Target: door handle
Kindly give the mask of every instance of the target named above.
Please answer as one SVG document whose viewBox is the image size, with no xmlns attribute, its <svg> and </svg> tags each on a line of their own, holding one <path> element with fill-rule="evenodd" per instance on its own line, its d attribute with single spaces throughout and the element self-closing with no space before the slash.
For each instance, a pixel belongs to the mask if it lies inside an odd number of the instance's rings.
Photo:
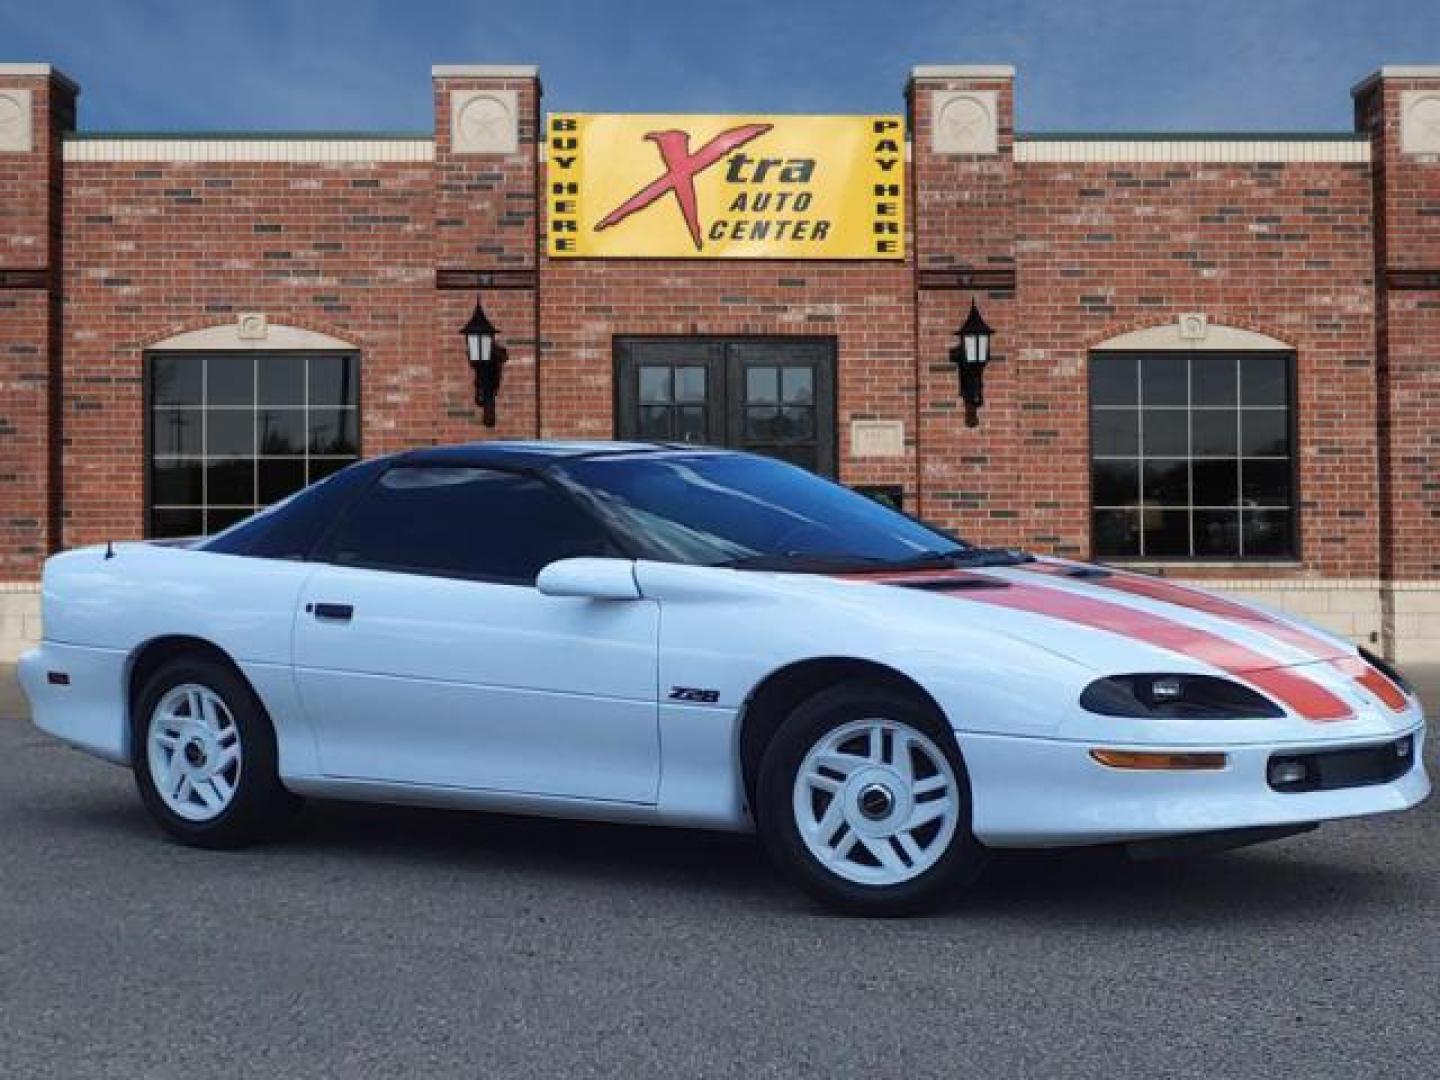
<svg viewBox="0 0 1440 1080">
<path fill-rule="evenodd" d="M 353 605 L 340 603 L 319 602 L 306 605 L 306 612 L 312 612 L 315 618 L 319 619 L 349 622 L 353 616 L 354 612 Z"/>
</svg>

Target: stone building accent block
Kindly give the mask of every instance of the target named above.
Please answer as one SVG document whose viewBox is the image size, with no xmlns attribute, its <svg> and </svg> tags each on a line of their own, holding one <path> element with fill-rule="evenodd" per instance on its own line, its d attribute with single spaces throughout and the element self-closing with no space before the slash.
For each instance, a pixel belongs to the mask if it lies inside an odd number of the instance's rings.
<svg viewBox="0 0 1440 1080">
<path fill-rule="evenodd" d="M 32 91 L 27 88 L 10 88 L 0 87 L 0 152 L 16 152 L 27 153 L 32 151 L 34 142 L 32 114 Z"/>
<path fill-rule="evenodd" d="M 517 153 L 519 145 L 517 92 L 512 89 L 488 89 L 457 91 L 451 95 L 452 115 L 452 152 L 459 154 L 488 154 L 507 155 Z"/>
<path fill-rule="evenodd" d="M 1440 154 L 1440 89 L 1428 90 L 1405 91 L 1401 96 L 1401 152 L 1416 154 Z"/>
<path fill-rule="evenodd" d="M 942 154 L 969 154 L 988 155 L 997 153 L 999 133 L 997 95 L 995 91 L 966 90 L 962 91 L 937 91 L 934 96 L 934 111 L 935 119 L 932 129 L 932 151 Z"/>
</svg>

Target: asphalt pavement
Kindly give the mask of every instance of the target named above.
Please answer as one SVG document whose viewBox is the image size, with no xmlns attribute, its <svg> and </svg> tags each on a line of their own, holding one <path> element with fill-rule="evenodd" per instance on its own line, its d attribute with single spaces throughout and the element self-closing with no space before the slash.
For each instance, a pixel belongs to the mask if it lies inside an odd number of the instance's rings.
<svg viewBox="0 0 1440 1080">
<path fill-rule="evenodd" d="M 821 915 L 774 876 L 753 840 L 685 832 L 312 802 L 289 841 L 233 854 L 192 851 L 165 841 L 144 815 L 127 772 L 60 747 L 27 724 L 9 672 L 0 668 L 0 1078 L 324 1077 L 974 1077 L 1426 1078 L 1440 1072 L 1440 798 L 1404 815 L 1342 823 L 1268 846 L 1183 862 L 1132 864 L 1104 852 L 998 858 L 978 887 L 932 917 L 884 922 Z M 1419 674 L 1433 711 L 1440 711 L 1440 667 Z"/>
</svg>

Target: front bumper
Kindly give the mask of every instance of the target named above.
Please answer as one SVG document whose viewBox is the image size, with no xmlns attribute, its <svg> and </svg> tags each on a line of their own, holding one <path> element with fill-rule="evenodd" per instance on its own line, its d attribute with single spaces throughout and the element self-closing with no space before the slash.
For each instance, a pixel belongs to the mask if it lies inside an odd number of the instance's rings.
<svg viewBox="0 0 1440 1080">
<path fill-rule="evenodd" d="M 1227 755 L 1225 768 L 1212 771 L 1141 771 L 1110 768 L 1091 759 L 1089 751 L 1103 743 L 979 734 L 956 733 L 973 788 L 973 833 L 985 845 L 1003 848 L 1061 847 L 1122 842 L 1251 828 L 1289 826 L 1407 809 L 1420 803 L 1431 791 L 1423 759 L 1424 724 L 1387 734 L 1314 744 L 1281 742 L 1208 747 Z M 1413 736 L 1413 766 L 1393 781 L 1327 790 L 1277 792 L 1268 784 L 1267 771 L 1271 757 L 1376 746 L 1407 736 Z M 1196 746 L 1129 745 L 1126 750 L 1193 751 Z"/>
</svg>

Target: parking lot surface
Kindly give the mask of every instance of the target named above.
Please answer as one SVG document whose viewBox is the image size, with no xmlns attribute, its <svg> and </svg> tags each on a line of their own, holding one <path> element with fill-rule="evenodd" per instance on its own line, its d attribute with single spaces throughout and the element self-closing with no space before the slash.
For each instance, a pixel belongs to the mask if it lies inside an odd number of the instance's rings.
<svg viewBox="0 0 1440 1080">
<path fill-rule="evenodd" d="M 0 668 L 0 1077 L 439 1077 L 939 1076 L 956 1077 L 1435 1077 L 1440 1069 L 1440 799 L 1405 815 L 1332 824 L 1304 837 L 1195 861 L 1133 864 L 1105 852 L 1000 857 L 978 887 L 934 917 L 891 922 L 820 915 L 774 876 L 752 840 L 685 832 L 312 802 L 290 841 L 237 853 L 196 852 L 165 841 L 144 815 L 127 772 L 63 749 L 28 725 L 9 670 Z M 1440 669 L 1419 672 L 1433 714 L 1440 706 Z"/>
</svg>

